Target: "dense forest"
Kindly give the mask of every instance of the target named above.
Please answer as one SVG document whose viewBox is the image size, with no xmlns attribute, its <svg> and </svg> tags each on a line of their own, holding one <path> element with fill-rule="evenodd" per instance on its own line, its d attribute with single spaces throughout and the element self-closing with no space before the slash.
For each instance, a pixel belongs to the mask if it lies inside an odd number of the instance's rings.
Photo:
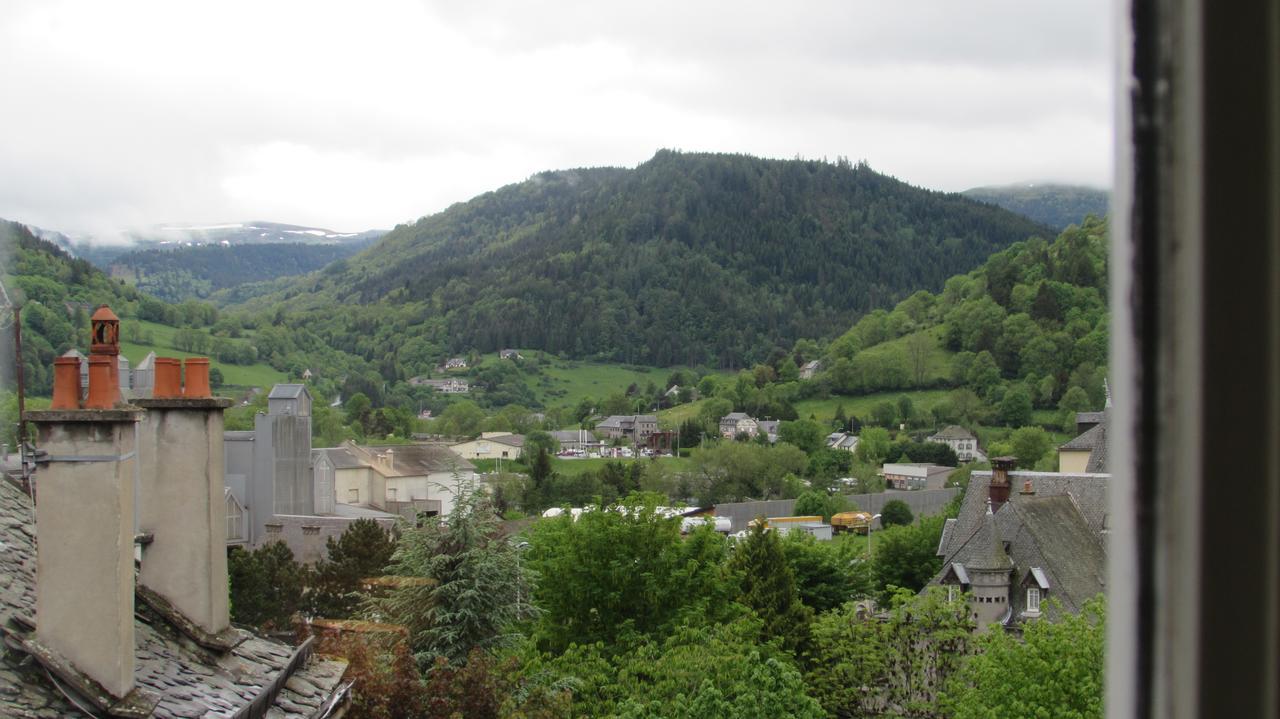
<svg viewBox="0 0 1280 719">
<path fill-rule="evenodd" d="M 890 311 L 878 310 L 865 315 L 856 325 L 828 346 L 826 381 L 833 392 L 845 394 L 934 386 L 967 388 L 993 406 L 1004 403 L 1010 393 L 1036 407 L 1055 407 L 1073 387 L 1087 394 L 1090 406 L 1101 406 L 1108 343 L 1109 315 L 1106 302 L 1107 272 L 1107 233 L 1105 221 L 1092 217 L 1079 226 L 1069 228 L 1050 243 L 1036 237 L 994 254 L 984 265 L 970 273 L 950 278 L 939 295 L 919 291 Z M 949 365 L 936 372 L 918 370 L 938 348 L 949 352 Z"/>
<path fill-rule="evenodd" d="M 72 257 L 54 244 L 36 237 L 22 224 L 0 220 L 0 266 L 5 270 L 4 283 L 13 301 L 23 303 L 23 361 L 27 391 L 36 395 L 48 395 L 51 386 L 54 358 L 69 349 L 86 345 L 89 317 L 97 304 L 108 303 L 118 312 L 133 313 L 145 298 L 140 292 L 108 277 L 85 260 Z M 0 385 L 14 387 L 13 336 L 12 331 L 0 332 Z"/>
<path fill-rule="evenodd" d="M 334 261 L 348 257 L 369 246 L 373 240 L 328 244 L 273 243 L 269 244 L 183 246 L 169 249 L 150 249 L 136 250 L 117 257 L 111 264 L 111 275 L 131 281 L 138 289 L 168 302 L 180 302 L 190 298 L 206 299 L 219 290 L 313 272 Z"/>
<path fill-rule="evenodd" d="M 1109 209 L 1109 191 L 1089 187 L 1053 184 L 1020 184 L 1005 186 L 995 186 L 974 188 L 961 193 L 966 197 L 1002 207 L 1059 230 L 1082 222 L 1088 215 L 1105 216 Z"/>
<path fill-rule="evenodd" d="M 328 345 L 381 364 L 395 351 L 429 355 L 514 346 L 540 349 L 567 356 L 659 365 L 747 366 L 802 337 L 832 336 L 865 311 L 892 305 L 918 289 L 940 289 L 946 277 L 978 265 L 992 253 L 1030 236 L 1051 234 L 1048 229 L 1009 212 L 955 195 L 922 190 L 849 162 L 775 161 L 736 155 L 687 154 L 664 150 L 633 170 L 606 168 L 543 173 L 394 230 L 368 251 L 336 263 L 287 290 L 249 301 L 243 308 L 318 334 Z"/>
</svg>

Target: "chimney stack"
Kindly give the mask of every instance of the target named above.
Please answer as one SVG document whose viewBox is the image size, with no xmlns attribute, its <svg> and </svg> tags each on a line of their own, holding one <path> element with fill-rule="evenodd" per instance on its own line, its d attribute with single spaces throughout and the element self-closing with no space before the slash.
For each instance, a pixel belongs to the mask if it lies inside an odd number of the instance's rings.
<svg viewBox="0 0 1280 719">
<path fill-rule="evenodd" d="M 88 406 L 97 409 L 109 408 L 122 399 L 119 386 L 118 366 L 119 344 L 119 318 L 104 304 L 98 307 L 91 318 L 91 341 L 89 363 L 90 378 L 89 382 L 90 392 Z M 101 379 L 96 384 L 92 376 L 95 370 L 95 363 Z M 104 370 L 110 376 L 102 377 Z"/>
<path fill-rule="evenodd" d="M 989 485 L 989 498 L 991 506 L 993 512 L 999 510 L 1000 506 L 1007 502 L 1011 491 L 1009 473 L 1014 467 L 1016 463 L 1016 457 L 1005 456 L 992 459 L 992 475 Z"/>
<path fill-rule="evenodd" d="M 139 579 L 141 596 L 156 609 L 185 626 L 196 643 L 215 649 L 225 649 L 236 644 L 236 633 L 230 629 L 226 548 L 226 506 L 224 496 L 224 410 L 231 400 L 209 396 L 207 358 L 186 359 L 187 387 L 177 386 L 178 360 L 156 357 L 155 398 L 135 400 L 147 413 L 140 430 L 139 455 L 141 466 L 138 504 L 139 530 L 153 537 L 144 551 Z"/>
<path fill-rule="evenodd" d="M 86 408 L 80 408 L 78 362 L 73 357 L 55 361 L 54 405 L 50 410 L 25 412 L 25 419 L 36 424 L 40 446 L 47 454 L 47 462 L 37 474 L 36 638 L 27 641 L 32 654 L 48 669 L 79 686 L 92 688 L 92 696 L 110 706 L 154 707 L 154 698 L 135 688 L 134 585 L 134 485 L 136 470 L 135 426 L 144 414 L 135 406 L 118 404 L 115 359 L 118 350 L 115 315 L 103 305 L 94 315 L 94 352 Z"/>
</svg>

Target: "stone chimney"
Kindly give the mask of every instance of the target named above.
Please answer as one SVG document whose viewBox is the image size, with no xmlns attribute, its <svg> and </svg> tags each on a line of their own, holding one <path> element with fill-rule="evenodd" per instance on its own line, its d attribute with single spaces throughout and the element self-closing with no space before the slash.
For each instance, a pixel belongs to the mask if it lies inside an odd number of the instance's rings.
<svg viewBox="0 0 1280 719">
<path fill-rule="evenodd" d="M 226 507 L 224 495 L 224 446 L 223 411 L 232 400 L 209 396 L 207 358 L 186 359 L 186 386 L 177 386 L 178 360 L 156 357 L 156 397 L 136 400 L 147 412 L 139 431 L 140 478 L 138 503 L 139 531 L 151 537 L 143 552 L 138 592 L 151 606 L 174 621 L 200 645 L 223 651 L 236 643 L 238 634 L 230 629 L 226 548 Z"/>
<path fill-rule="evenodd" d="M 113 314 L 104 305 L 93 315 L 95 362 L 90 362 L 89 399 L 80 406 L 76 359 L 55 363 L 54 405 L 50 410 L 25 412 L 26 419 L 36 424 L 39 444 L 48 456 L 37 474 L 36 565 L 36 628 L 34 639 L 26 640 L 27 649 L 46 668 L 74 686 L 101 708 L 113 713 L 150 712 L 157 698 L 135 688 L 134 553 L 136 453 L 136 424 L 144 414 L 138 407 L 119 403 L 114 352 L 118 352 Z"/>
<path fill-rule="evenodd" d="M 992 462 L 992 475 L 989 485 L 989 498 L 991 506 L 993 512 L 999 510 L 1000 506 L 1007 502 L 1011 491 L 1009 473 L 1014 468 L 1017 458 L 1006 456 L 994 458 Z"/>
</svg>

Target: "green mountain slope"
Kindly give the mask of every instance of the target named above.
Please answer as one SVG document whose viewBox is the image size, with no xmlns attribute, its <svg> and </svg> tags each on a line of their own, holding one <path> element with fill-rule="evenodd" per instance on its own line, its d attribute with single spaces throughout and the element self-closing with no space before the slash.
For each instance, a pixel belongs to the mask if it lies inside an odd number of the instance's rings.
<svg viewBox="0 0 1280 719">
<path fill-rule="evenodd" d="M 1049 229 L 1006 211 L 961 197 L 916 188 L 858 165 L 662 151 L 633 170 L 609 168 L 546 172 L 393 230 L 374 247 L 278 293 L 249 301 L 244 308 L 269 313 L 318 335 L 331 346 L 376 362 L 409 365 L 466 350 L 490 351 L 507 346 L 534 348 L 575 357 L 663 365 L 745 366 L 802 337 L 832 336 L 868 310 L 892 305 L 918 288 L 939 289 L 947 276 L 976 267 L 993 252 Z"/>
<path fill-rule="evenodd" d="M 1105 216 L 1109 209 L 1109 191 L 1089 187 L 1054 184 L 1016 184 L 1005 186 L 995 186 L 974 188 L 961 193 L 966 197 L 1002 207 L 1059 230 L 1074 224 L 1081 224 L 1088 215 Z"/>
</svg>

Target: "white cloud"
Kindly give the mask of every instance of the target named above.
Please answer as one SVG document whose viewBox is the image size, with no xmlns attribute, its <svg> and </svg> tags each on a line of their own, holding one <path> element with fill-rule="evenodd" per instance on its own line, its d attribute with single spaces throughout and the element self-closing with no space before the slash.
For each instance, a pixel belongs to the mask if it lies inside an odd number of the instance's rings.
<svg viewBox="0 0 1280 719">
<path fill-rule="evenodd" d="M 750 153 L 776 157 L 845 155 L 917 184 L 944 189 L 1036 178 L 1105 184 L 1110 176 L 1109 12 L 1105 3 L 937 2 L 678 3 L 662 0 L 619 7 L 595 2 L 224 2 L 215 4 L 18 0 L 0 15 L 0 82 L 11 102 L 0 118 L 0 216 L 71 231 L 96 231 L 163 222 L 211 222 L 264 219 L 350 230 L 391 226 L 545 169 L 598 165 L 635 165 L 661 147 Z"/>
</svg>

